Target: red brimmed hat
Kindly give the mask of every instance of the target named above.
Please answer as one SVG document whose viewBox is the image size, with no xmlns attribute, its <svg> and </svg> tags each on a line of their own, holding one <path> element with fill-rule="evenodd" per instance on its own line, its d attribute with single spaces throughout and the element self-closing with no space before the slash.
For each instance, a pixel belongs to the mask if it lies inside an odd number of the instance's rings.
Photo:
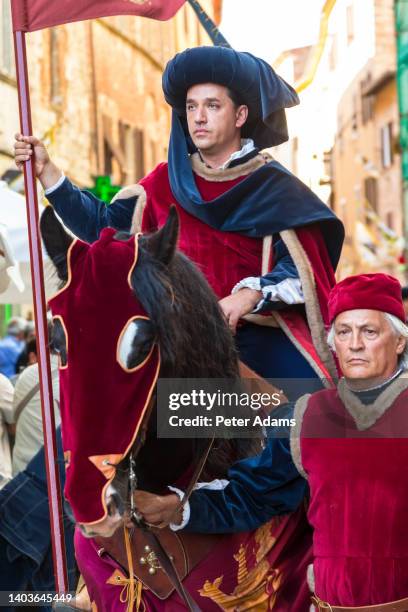
<svg viewBox="0 0 408 612">
<path fill-rule="evenodd" d="M 360 309 L 369 309 L 381 311 L 395 316 L 405 323 L 405 314 L 402 300 L 401 287 L 400 282 L 395 278 L 386 274 L 380 273 L 373 274 L 364 274 L 347 277 L 336 285 L 331 291 L 329 295 L 328 307 L 329 313 L 329 321 L 331 324 L 339 314 L 345 311 Z"/>
</svg>

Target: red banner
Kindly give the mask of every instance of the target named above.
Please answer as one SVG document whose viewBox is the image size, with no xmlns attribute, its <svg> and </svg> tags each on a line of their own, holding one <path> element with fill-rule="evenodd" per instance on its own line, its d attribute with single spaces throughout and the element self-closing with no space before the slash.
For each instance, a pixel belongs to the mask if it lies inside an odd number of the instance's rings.
<svg viewBox="0 0 408 612">
<path fill-rule="evenodd" d="M 169 20 L 185 2 L 185 0 L 11 0 L 13 27 L 13 31 L 29 32 L 72 22 L 118 15 L 136 15 L 158 20 Z"/>
</svg>

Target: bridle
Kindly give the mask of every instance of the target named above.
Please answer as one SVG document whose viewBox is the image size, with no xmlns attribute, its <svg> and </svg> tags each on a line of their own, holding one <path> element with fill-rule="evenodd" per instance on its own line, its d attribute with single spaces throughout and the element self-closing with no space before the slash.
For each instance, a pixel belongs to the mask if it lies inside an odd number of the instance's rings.
<svg viewBox="0 0 408 612">
<path fill-rule="evenodd" d="M 155 401 L 154 394 L 144 415 L 137 441 L 129 453 L 129 484 L 128 488 L 130 515 L 130 519 L 134 527 L 142 531 L 161 568 L 185 605 L 190 612 L 201 612 L 201 610 L 183 585 L 172 559 L 162 545 L 155 532 L 151 530 L 152 525 L 148 524 L 137 510 L 134 499 L 134 494 L 137 488 L 136 458 L 146 439 L 147 430 L 150 417 Z M 170 520 L 153 527 L 162 529 L 168 527 L 172 520 L 183 508 L 188 500 L 203 470 L 214 442 L 214 436 L 208 442 L 198 462 L 188 486 L 185 491 Z M 125 530 L 125 535 L 131 594 L 136 592 L 130 543 L 132 539 L 133 531 Z M 130 600 L 133 600 L 132 594 Z"/>
<path fill-rule="evenodd" d="M 132 449 L 129 455 L 129 491 L 130 519 L 134 526 L 143 531 L 144 535 L 160 566 L 167 576 L 169 580 L 190 612 L 201 612 L 201 610 L 189 593 L 184 587 L 175 567 L 172 559 L 166 551 L 157 536 L 151 529 L 151 527 L 138 512 L 134 500 L 134 494 L 137 488 L 136 463 L 134 454 Z M 173 516 L 175 516 L 184 506 L 188 500 L 202 472 L 215 439 L 211 437 L 198 463 L 188 486 L 182 498 L 174 511 Z M 130 580 L 134 580 L 131 553 L 131 551 L 128 557 Z M 163 528 L 168 527 L 171 522 L 171 517 L 170 520 L 154 527 Z M 130 542 L 132 534 L 129 534 Z"/>
</svg>

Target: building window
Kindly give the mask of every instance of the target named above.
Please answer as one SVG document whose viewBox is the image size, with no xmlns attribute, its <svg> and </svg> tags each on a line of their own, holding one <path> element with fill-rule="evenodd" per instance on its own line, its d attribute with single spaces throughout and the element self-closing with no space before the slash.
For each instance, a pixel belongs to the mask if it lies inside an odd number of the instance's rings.
<svg viewBox="0 0 408 612">
<path fill-rule="evenodd" d="M 347 32 L 347 44 L 350 45 L 353 41 L 355 36 L 354 25 L 354 12 L 353 5 L 349 5 L 346 9 Z"/>
<path fill-rule="evenodd" d="M 3 0 L 0 13 L 1 23 L 1 47 L 0 70 L 10 76 L 15 77 L 15 69 L 13 51 L 13 43 L 11 23 L 10 1 Z"/>
<path fill-rule="evenodd" d="M 388 212 L 386 216 L 386 224 L 388 228 L 394 231 L 394 216 L 393 212 Z"/>
<path fill-rule="evenodd" d="M 361 93 L 362 120 L 362 123 L 365 124 L 374 118 L 374 106 L 375 98 L 373 95 L 369 95 L 365 94 L 372 80 L 371 74 L 369 72 L 365 79 L 361 81 L 360 85 Z"/>
<path fill-rule="evenodd" d="M 104 138 L 103 149 L 103 174 L 107 176 L 111 176 L 113 172 L 113 156 L 108 142 L 106 138 Z"/>
<path fill-rule="evenodd" d="M 103 125 L 103 174 L 107 176 L 112 176 L 113 172 L 113 163 L 114 157 L 113 152 L 111 147 L 112 139 L 112 121 L 110 117 L 104 115 L 102 123 Z"/>
<path fill-rule="evenodd" d="M 388 168 L 392 166 L 393 162 L 393 126 L 392 121 L 385 126 L 381 128 L 381 148 L 382 164 L 383 168 Z"/>
<path fill-rule="evenodd" d="M 131 125 L 120 122 L 119 127 L 120 148 L 122 149 L 125 164 L 124 175 L 121 182 L 132 183 L 138 182 L 145 174 L 144 149 L 144 134 L 142 130 L 132 127 Z"/>
<path fill-rule="evenodd" d="M 135 164 L 134 163 L 135 171 L 135 180 L 138 181 L 145 175 L 145 168 L 144 145 L 144 133 L 142 129 L 135 128 L 133 132 L 134 138 Z"/>
<path fill-rule="evenodd" d="M 366 96 L 362 96 L 362 120 L 363 124 L 365 124 L 369 121 L 373 119 L 374 115 L 374 96 L 370 96 L 364 95 Z"/>
<path fill-rule="evenodd" d="M 126 166 L 124 153 L 121 146 L 113 136 L 114 132 L 119 133 L 119 140 L 122 139 L 122 135 L 123 125 L 121 129 L 120 124 L 116 125 L 110 116 L 103 115 L 103 137 L 104 141 L 103 150 L 103 162 L 104 174 L 112 176 L 112 180 L 116 180 L 120 182 L 124 181 L 126 174 Z"/>
<path fill-rule="evenodd" d="M 369 177 L 364 180 L 364 190 L 365 198 L 371 206 L 373 210 L 377 212 L 378 208 L 378 182 L 376 178 L 373 177 Z"/>
</svg>

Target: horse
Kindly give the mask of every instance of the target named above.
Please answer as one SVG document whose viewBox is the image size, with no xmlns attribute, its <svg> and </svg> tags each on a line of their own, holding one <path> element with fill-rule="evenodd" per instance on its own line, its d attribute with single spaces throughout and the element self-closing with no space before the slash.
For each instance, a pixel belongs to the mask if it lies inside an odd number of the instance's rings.
<svg viewBox="0 0 408 612">
<path fill-rule="evenodd" d="M 169 582 L 162 576 L 166 559 L 160 562 L 143 537 L 146 531 L 129 534 L 124 524 L 132 502 L 129 480 L 136 479 L 138 488 L 159 493 L 170 484 L 187 485 L 197 479 L 218 482 L 225 478 L 232 463 L 259 451 L 259 439 L 219 439 L 213 445 L 204 439 L 166 439 L 157 437 L 156 389 L 159 378 L 239 379 L 239 364 L 233 338 L 225 322 L 216 298 L 204 277 L 192 262 L 177 250 L 178 218 L 175 209 L 171 209 L 166 224 L 152 235 L 132 235 L 109 228 L 103 230 L 98 241 L 89 246 L 67 234 L 50 206 L 41 217 L 41 232 L 45 247 L 61 282 L 60 290 L 49 301 L 53 317 L 52 348 L 60 357 L 62 435 L 66 465 L 65 495 L 78 525 L 75 542 L 77 559 L 92 601 L 99 611 L 146 610 L 223 609 L 288 610 L 287 602 L 294 588 L 300 593 L 303 588 L 307 546 L 298 543 L 303 521 L 302 509 L 293 518 L 277 517 L 256 531 L 225 536 L 180 536 L 165 528 L 158 548 L 171 548 L 167 560 L 177 576 Z M 292 559 L 288 561 L 281 549 L 284 542 L 292 550 Z M 293 612 L 307 610 L 302 604 L 289 607 Z M 290 561 L 299 566 L 289 571 Z M 108 549 L 114 539 L 117 547 Z"/>
</svg>

